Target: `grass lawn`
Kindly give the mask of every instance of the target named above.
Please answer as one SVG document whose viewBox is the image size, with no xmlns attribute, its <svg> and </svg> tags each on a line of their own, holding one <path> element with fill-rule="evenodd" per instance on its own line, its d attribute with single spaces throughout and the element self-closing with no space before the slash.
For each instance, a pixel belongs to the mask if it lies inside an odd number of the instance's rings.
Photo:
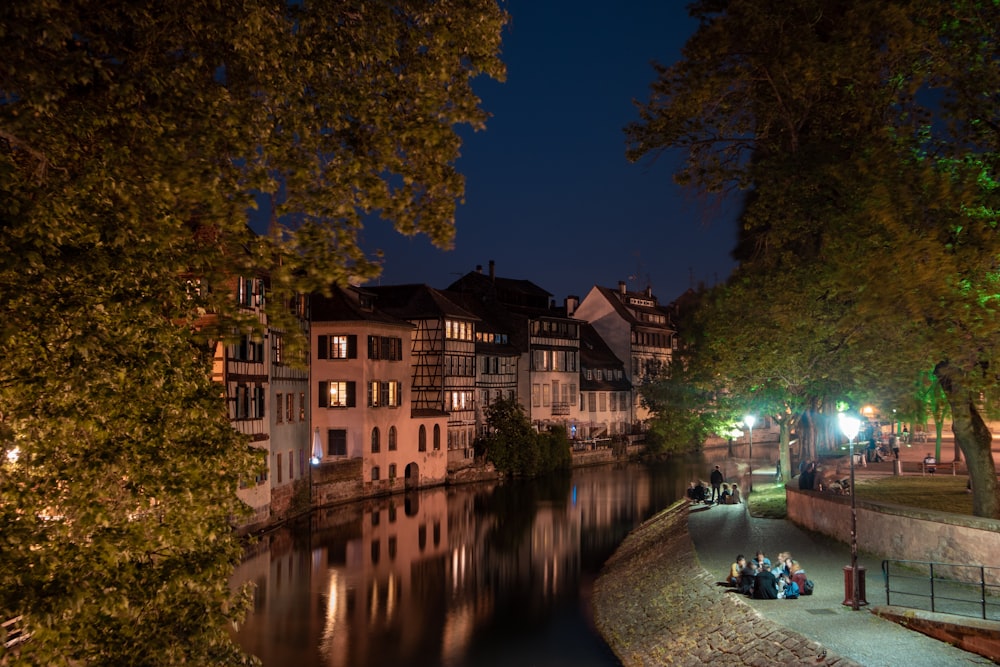
<svg viewBox="0 0 1000 667">
<path fill-rule="evenodd" d="M 898 504 L 925 509 L 972 516 L 972 495 L 966 491 L 967 478 L 948 475 L 934 476 L 889 476 L 857 481 L 858 498 L 872 501 Z M 748 496 L 748 506 L 752 516 L 766 518 L 786 518 L 786 508 L 784 486 L 771 483 L 756 485 L 753 493 Z"/>
</svg>

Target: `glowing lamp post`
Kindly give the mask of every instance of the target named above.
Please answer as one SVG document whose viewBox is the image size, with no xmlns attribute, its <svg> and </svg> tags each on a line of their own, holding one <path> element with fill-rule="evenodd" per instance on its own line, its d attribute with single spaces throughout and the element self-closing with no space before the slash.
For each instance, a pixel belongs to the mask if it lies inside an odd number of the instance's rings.
<svg viewBox="0 0 1000 667">
<path fill-rule="evenodd" d="M 749 491 L 753 493 L 752 458 L 752 431 L 755 421 L 755 417 L 752 415 L 748 415 L 744 417 L 744 424 L 747 426 L 749 435 L 748 439 L 749 449 L 748 461 L 749 479 Z"/>
<path fill-rule="evenodd" d="M 854 453 L 854 439 L 858 434 L 860 426 L 860 420 L 845 413 L 840 413 L 838 417 L 840 428 L 849 441 L 850 463 L 851 526 L 851 556 L 852 588 L 850 600 L 852 609 L 856 611 L 859 607 L 860 594 L 859 589 L 860 585 L 859 570 L 857 560 L 857 525 Z"/>
</svg>

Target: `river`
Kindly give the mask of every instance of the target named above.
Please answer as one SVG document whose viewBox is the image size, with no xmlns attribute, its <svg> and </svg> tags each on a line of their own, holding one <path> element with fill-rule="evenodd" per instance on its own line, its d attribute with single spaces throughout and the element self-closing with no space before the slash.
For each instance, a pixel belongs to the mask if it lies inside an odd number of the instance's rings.
<svg viewBox="0 0 1000 667">
<path fill-rule="evenodd" d="M 683 496 L 689 480 L 709 474 L 701 457 L 660 464 L 614 464 L 576 469 L 564 475 L 536 480 L 443 487 L 316 510 L 307 518 L 264 535 L 234 574 L 233 585 L 251 582 L 256 586 L 252 611 L 235 636 L 242 647 L 262 660 L 264 667 L 518 667 L 543 666 L 608 667 L 620 664 L 594 629 L 590 618 L 590 591 L 602 565 L 633 527 Z"/>
</svg>

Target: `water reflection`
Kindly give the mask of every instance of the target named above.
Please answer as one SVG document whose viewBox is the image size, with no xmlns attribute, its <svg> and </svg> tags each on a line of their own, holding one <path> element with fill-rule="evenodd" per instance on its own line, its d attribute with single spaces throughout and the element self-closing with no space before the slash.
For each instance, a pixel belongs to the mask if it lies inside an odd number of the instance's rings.
<svg viewBox="0 0 1000 667">
<path fill-rule="evenodd" d="M 545 664 L 582 666 L 619 664 L 589 626 L 588 597 L 591 582 L 608 556 L 634 526 L 680 497 L 692 475 L 699 473 L 703 462 L 691 461 L 653 468 L 635 464 L 579 469 L 566 476 L 533 481 L 441 488 L 320 510 L 301 523 L 265 535 L 239 568 L 233 583 L 255 582 L 254 609 L 236 636 L 244 649 L 260 657 L 265 666 L 301 665 L 351 667 Z"/>
</svg>

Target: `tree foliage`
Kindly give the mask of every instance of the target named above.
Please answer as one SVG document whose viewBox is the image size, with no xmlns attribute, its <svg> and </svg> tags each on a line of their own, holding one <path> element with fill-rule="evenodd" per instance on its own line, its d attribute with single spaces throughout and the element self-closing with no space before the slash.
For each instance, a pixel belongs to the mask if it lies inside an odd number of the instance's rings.
<svg viewBox="0 0 1000 667">
<path fill-rule="evenodd" d="M 988 432 L 982 426 L 980 397 L 997 386 L 996 258 L 998 254 L 996 178 L 1000 128 L 998 34 L 1000 5 L 979 0 L 845 3 L 829 0 L 704 0 L 689 7 L 700 24 L 678 64 L 659 68 L 649 102 L 640 107 L 640 121 L 627 128 L 631 159 L 670 148 L 682 150 L 686 160 L 675 177 L 681 183 L 712 192 L 747 190 L 740 247 L 741 270 L 717 299 L 709 319 L 720 335 L 710 334 L 706 350 L 719 353 L 710 361 L 721 375 L 747 378 L 734 384 L 742 392 L 769 381 L 816 407 L 875 394 L 891 399 L 923 369 L 935 367 L 951 406 L 957 440 L 969 461 L 975 489 L 975 513 L 1000 517 Z M 723 333 L 736 322 L 736 335 Z"/>
<path fill-rule="evenodd" d="M 486 421 L 488 432 L 484 443 L 487 459 L 492 462 L 497 470 L 505 474 L 531 476 L 569 468 L 571 464 L 570 442 L 565 427 L 557 427 L 541 433 L 536 432 L 523 408 L 515 398 L 502 398 L 490 404 L 486 410 Z"/>
<path fill-rule="evenodd" d="M 456 124 L 482 128 L 486 116 L 470 86 L 475 75 L 504 76 L 498 53 L 505 13 L 491 0 L 457 3 L 351 0 L 148 3 L 13 0 L 0 7 L 0 338 L 0 618 L 23 614 L 32 638 L 20 648 L 23 664 L 237 664 L 246 660 L 230 642 L 225 626 L 240 616 L 245 598 L 229 591 L 227 579 L 241 551 L 230 527 L 245 511 L 235 496 L 238 483 L 253 479 L 262 462 L 230 426 L 220 386 L 210 383 L 213 342 L 261 326 L 238 313 L 227 282 L 235 276 L 267 276 L 273 289 L 268 316 L 282 330 L 294 332 L 283 298 L 378 272 L 378 254 L 360 244 L 361 221 L 377 214 L 406 234 L 424 233 L 443 248 L 452 243 L 454 211 L 464 185 L 454 166 L 460 147 Z M 273 207 L 268 235 L 247 233 L 248 212 L 258 198 Z"/>
</svg>

